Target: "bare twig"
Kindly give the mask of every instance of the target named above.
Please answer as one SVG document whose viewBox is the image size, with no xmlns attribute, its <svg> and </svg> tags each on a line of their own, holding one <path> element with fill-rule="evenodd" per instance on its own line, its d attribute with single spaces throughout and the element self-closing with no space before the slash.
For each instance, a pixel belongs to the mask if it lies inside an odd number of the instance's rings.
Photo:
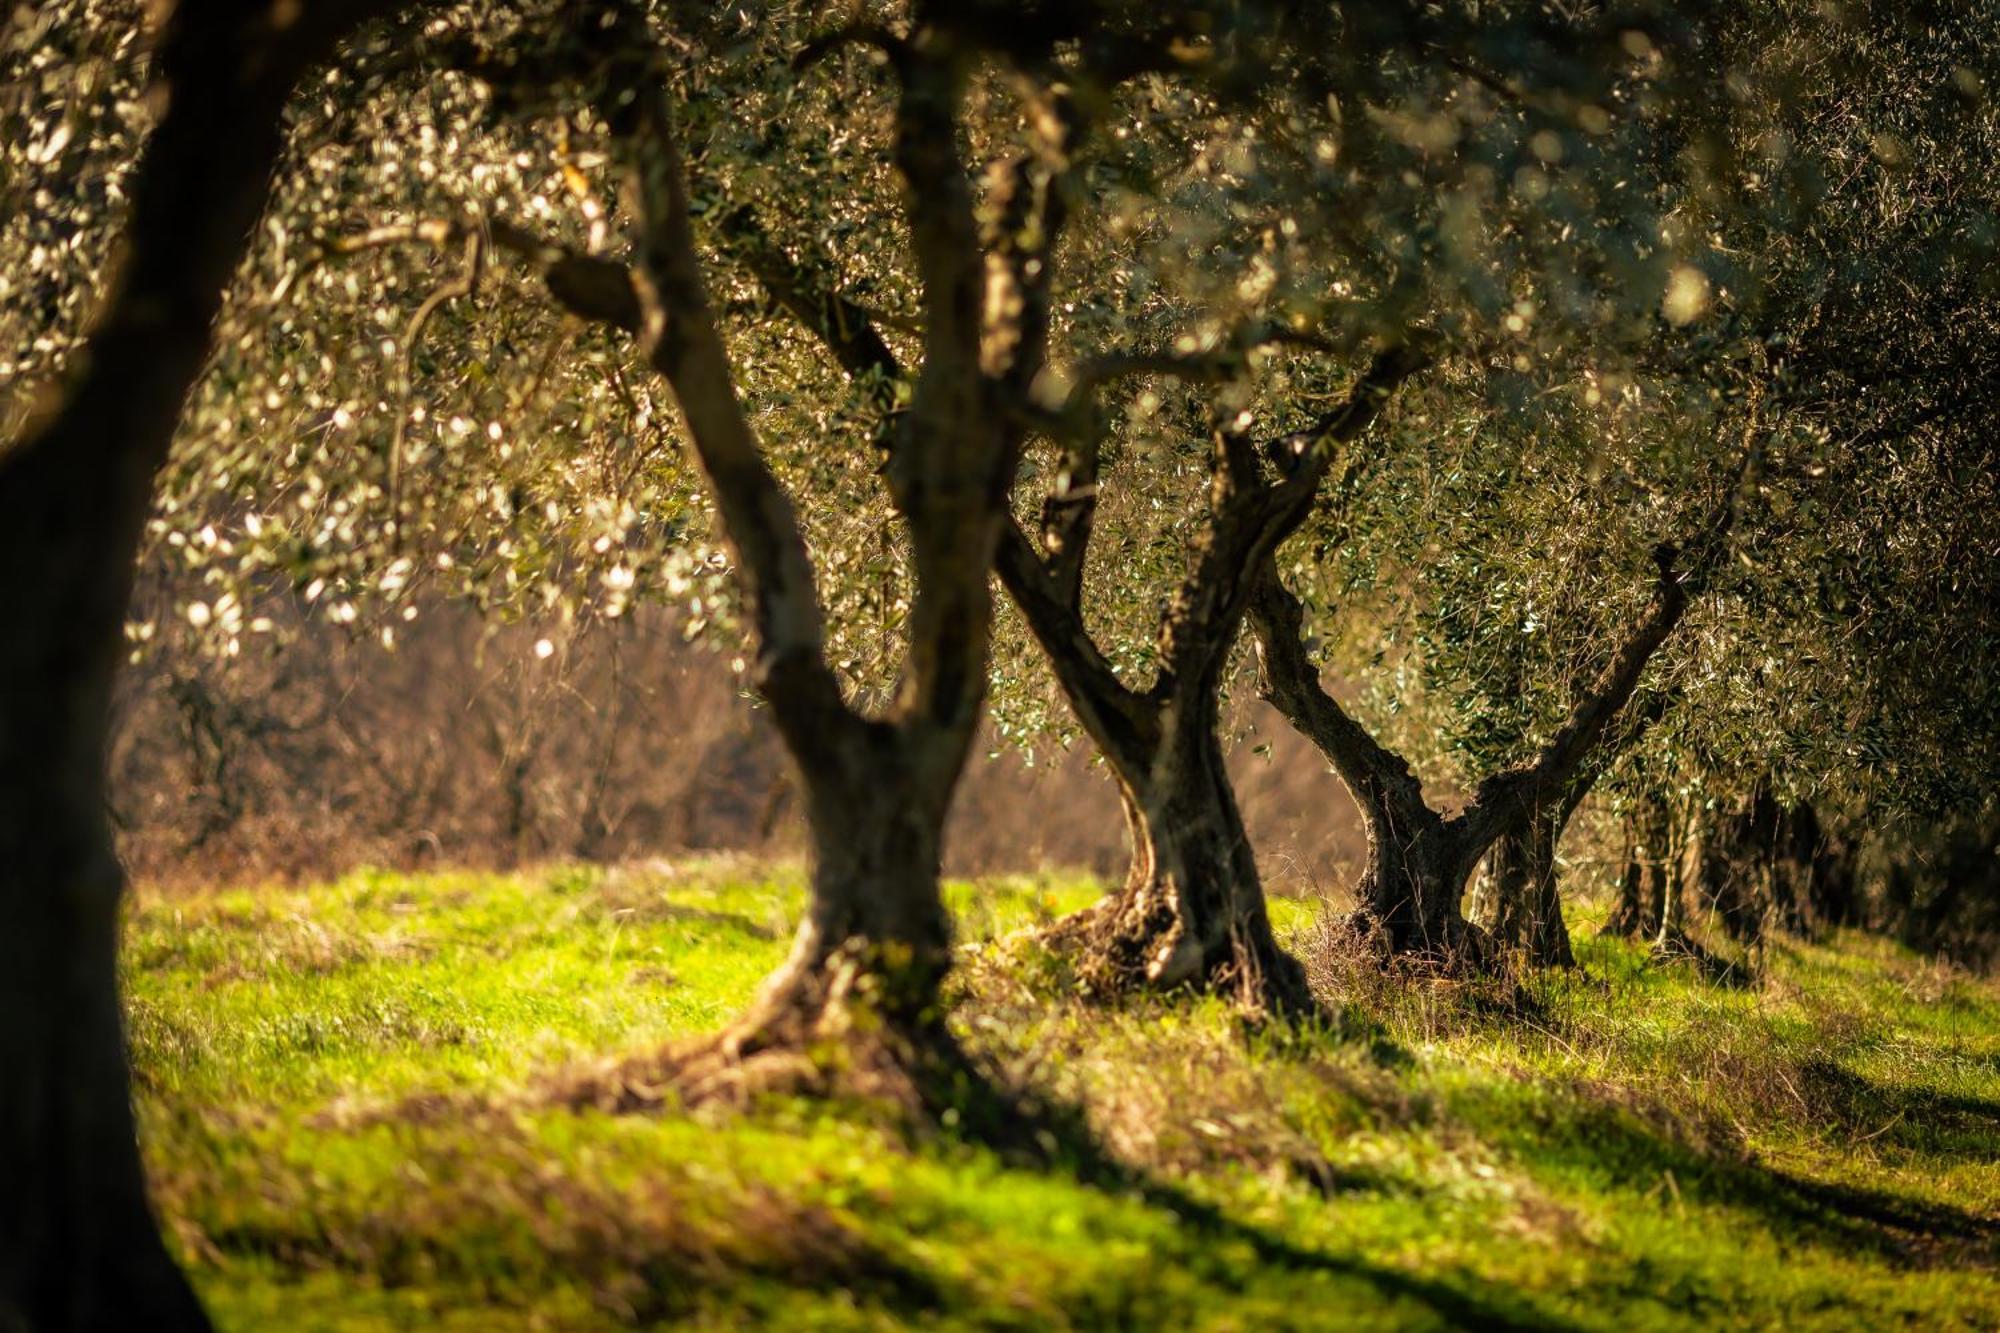
<svg viewBox="0 0 2000 1333">
<path fill-rule="evenodd" d="M 405 329 L 399 352 L 398 373 L 398 409 L 390 443 L 388 459 L 388 500 L 390 512 L 392 552 L 400 552 L 403 537 L 402 466 L 413 391 L 412 366 L 415 349 L 427 323 L 447 302 L 474 294 L 482 269 L 485 240 L 483 230 L 468 227 L 464 232 L 463 265 L 457 274 L 438 285 L 420 304 Z"/>
</svg>

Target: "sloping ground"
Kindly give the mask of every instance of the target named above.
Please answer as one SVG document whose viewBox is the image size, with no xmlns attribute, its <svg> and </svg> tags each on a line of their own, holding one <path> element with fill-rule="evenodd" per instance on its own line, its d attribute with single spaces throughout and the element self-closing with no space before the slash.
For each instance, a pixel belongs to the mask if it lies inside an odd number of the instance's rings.
<svg viewBox="0 0 2000 1333">
<path fill-rule="evenodd" d="M 716 862 L 610 871 L 560 867 L 517 876 L 360 874 L 321 888 L 143 898 L 129 928 L 131 1025 L 144 1130 L 164 1218 L 222 1327 L 230 1329 L 769 1327 L 1142 1328 L 2000 1326 L 2000 991 L 1860 936 L 1769 949 L 1755 984 L 1718 985 L 1620 944 L 1583 943 L 1584 971 L 1513 986 L 1392 981 L 1334 964 L 1319 968 L 1338 1016 L 1316 1032 L 1246 1033 L 1213 1002 L 1148 1003 L 1108 1012 L 1069 1003 L 1059 965 L 1008 933 L 1092 896 L 1088 882 L 1012 880 L 954 887 L 967 948 L 964 1029 L 1014 1079 L 1084 1113 L 1092 1142 L 1134 1168 L 1128 1188 L 1091 1188 L 1066 1171 L 1022 1168 L 945 1136 L 908 1134 L 874 1108 L 775 1101 L 746 1113 L 572 1114 L 546 1098 L 582 1065 L 722 1024 L 781 953 L 801 899 L 796 872 Z M 1306 908 L 1280 903 L 1280 924 L 1311 937 Z"/>
</svg>

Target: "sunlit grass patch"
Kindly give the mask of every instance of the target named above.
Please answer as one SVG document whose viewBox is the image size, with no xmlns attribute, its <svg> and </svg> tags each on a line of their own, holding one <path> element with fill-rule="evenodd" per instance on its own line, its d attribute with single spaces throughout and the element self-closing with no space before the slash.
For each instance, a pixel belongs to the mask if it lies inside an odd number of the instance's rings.
<svg viewBox="0 0 2000 1333">
<path fill-rule="evenodd" d="M 163 1217 L 226 1329 L 744 1327 L 1342 1327 L 1978 1324 L 2000 1306 L 2000 1003 L 1992 986 L 1859 937 L 1768 948 L 1755 985 L 1720 987 L 1576 924 L 1582 969 L 1503 982 L 1348 980 L 1317 1025 L 1257 1029 L 1212 997 L 1141 998 L 1110 1006 L 1076 1004 L 1028 929 L 1090 901 L 1099 886 L 1064 875 L 948 885 L 962 940 L 957 1019 L 967 1040 L 1011 1080 L 1080 1110 L 1097 1144 L 1133 1173 L 1115 1188 L 1009 1163 L 946 1132 L 910 1133 L 861 1107 L 773 1099 L 750 1110 L 610 1116 L 551 1107 L 535 1090 L 579 1067 L 713 1029 L 735 1013 L 784 950 L 803 901 L 799 869 L 725 860 L 604 868 L 558 866 L 512 874 L 357 875 L 316 887 L 140 898 L 129 928 L 128 975 L 141 1112 Z M 1280 929 L 1306 929 L 1311 904 L 1283 904 Z"/>
</svg>

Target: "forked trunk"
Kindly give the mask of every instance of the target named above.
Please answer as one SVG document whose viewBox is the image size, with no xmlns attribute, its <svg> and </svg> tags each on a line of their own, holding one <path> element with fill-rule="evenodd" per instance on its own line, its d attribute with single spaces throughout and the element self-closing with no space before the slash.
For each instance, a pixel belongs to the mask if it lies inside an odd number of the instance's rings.
<svg viewBox="0 0 2000 1333">
<path fill-rule="evenodd" d="M 1565 815 L 1589 784 L 1583 770 L 1604 743 L 1608 728 L 1632 696 L 1650 659 L 1678 623 L 1687 605 L 1687 589 L 1677 569 L 1678 548 L 1665 543 L 1655 549 L 1658 577 L 1652 601 L 1566 720 L 1531 762 L 1485 777 L 1467 807 L 1446 819 L 1428 805 L 1407 762 L 1374 739 L 1321 685 L 1318 666 L 1304 649 L 1304 607 L 1285 587 L 1274 561 L 1263 564 L 1252 602 L 1264 696 L 1326 755 L 1361 810 L 1369 834 L 1369 859 L 1359 889 L 1354 925 L 1385 943 L 1392 955 L 1415 955 L 1453 966 L 1483 962 L 1485 934 L 1465 920 L 1458 907 L 1468 876 L 1496 839 L 1512 833 L 1561 801 Z M 1705 568 L 1734 520 L 1733 491 L 1705 533 Z"/>
<path fill-rule="evenodd" d="M 1474 893 L 1472 916 L 1498 946 L 1519 951 L 1532 963 L 1539 966 L 1573 967 L 1575 961 L 1561 907 L 1555 865 L 1555 852 L 1561 831 L 1559 820 L 1545 814 L 1502 834 L 1487 855 L 1484 872 Z"/>
<path fill-rule="evenodd" d="M 914 577 L 908 648 L 896 701 L 881 720 L 855 711 L 828 662 L 814 565 L 790 497 L 771 470 L 737 389 L 735 368 L 710 304 L 671 101 L 652 78 L 603 85 L 603 111 L 617 133 L 643 230 L 633 285 L 641 350 L 672 389 L 736 558 L 758 644 L 755 676 L 798 772 L 813 842 L 812 899 L 791 953 L 738 1024 L 701 1049 L 669 1056 L 667 1070 L 691 1098 L 772 1081 L 884 1093 L 934 1110 L 941 1087 L 975 1081 L 943 1022 L 939 986 L 950 962 L 950 932 L 937 881 L 943 821 L 983 708 L 991 618 L 987 580 L 1005 504 L 996 479 L 1011 475 L 1020 437 L 992 407 L 995 378 L 1007 368 L 987 353 L 1021 346 L 992 339 L 976 298 L 988 260 L 956 140 L 966 61 L 949 28 L 923 22 L 905 43 L 894 133 L 925 311 L 924 359 L 908 407 L 887 434 L 886 483 L 909 532 Z M 636 44 L 649 41 L 637 21 L 626 35 Z"/>
<path fill-rule="evenodd" d="M 1248 1007 L 1298 1013 L 1310 1005 L 1303 968 L 1278 945 L 1271 927 L 1258 871 L 1210 716 L 1183 721 L 1151 765 L 1133 762 L 1129 756 L 1112 760 L 1124 805 L 1133 860 L 1125 884 L 1079 923 L 1083 949 L 1081 971 L 1094 989 L 1113 992 L 1141 984 L 1163 988 L 1189 984 L 1232 993 Z"/>
</svg>

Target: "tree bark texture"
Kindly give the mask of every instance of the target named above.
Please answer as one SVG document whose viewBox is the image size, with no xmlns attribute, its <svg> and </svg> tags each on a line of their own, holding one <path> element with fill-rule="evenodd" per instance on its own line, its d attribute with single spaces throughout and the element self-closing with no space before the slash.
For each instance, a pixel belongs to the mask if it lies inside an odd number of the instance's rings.
<svg viewBox="0 0 2000 1333">
<path fill-rule="evenodd" d="M 1189 984 L 1235 996 L 1247 1009 L 1300 1012 L 1310 1004 L 1303 969 L 1276 941 L 1270 923 L 1258 868 L 1225 765 L 1211 693 L 1189 713 L 1169 713 L 1160 718 L 1164 731 L 1150 750 L 1104 749 L 1124 803 L 1132 861 L 1123 885 L 1057 934 L 1080 945 L 1084 980 L 1094 992 L 1115 993 L 1141 986 L 1167 988 Z"/>
</svg>

